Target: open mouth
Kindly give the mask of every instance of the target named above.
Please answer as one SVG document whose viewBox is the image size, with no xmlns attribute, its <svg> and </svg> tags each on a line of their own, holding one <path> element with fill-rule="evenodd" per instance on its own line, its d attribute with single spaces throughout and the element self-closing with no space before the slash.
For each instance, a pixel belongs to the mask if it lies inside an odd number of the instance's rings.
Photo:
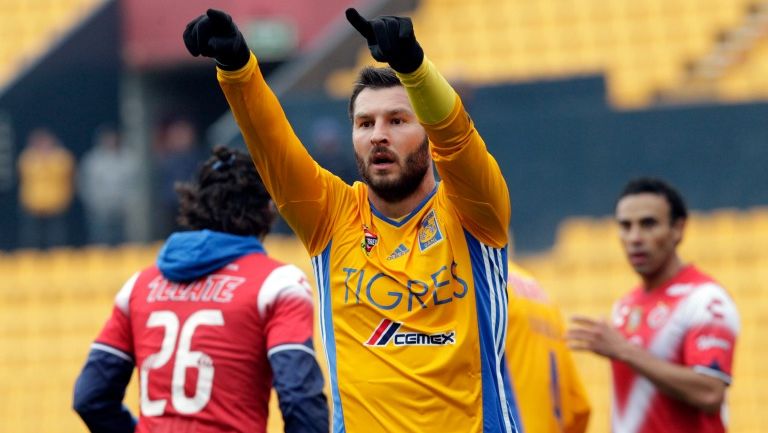
<svg viewBox="0 0 768 433">
<path fill-rule="evenodd" d="M 396 163 L 396 159 L 395 156 L 388 152 L 376 152 L 372 154 L 369 160 L 371 166 L 378 168 L 383 168 L 388 167 Z"/>
</svg>

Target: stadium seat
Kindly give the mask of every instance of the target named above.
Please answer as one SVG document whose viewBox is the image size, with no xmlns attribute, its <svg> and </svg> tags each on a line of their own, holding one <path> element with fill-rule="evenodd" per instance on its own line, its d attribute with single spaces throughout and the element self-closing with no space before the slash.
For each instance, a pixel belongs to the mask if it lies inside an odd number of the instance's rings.
<svg viewBox="0 0 768 433">
<path fill-rule="evenodd" d="M 2 0 L 0 8 L 0 39 L 5 41 L 14 40 L 13 44 L 8 43 L 0 44 L 0 88 L 4 87 L 9 80 L 25 67 L 29 65 L 49 47 L 62 37 L 67 31 L 90 12 L 107 0 Z"/>
<path fill-rule="evenodd" d="M 554 0 L 523 1 L 471 0 L 460 2 L 449 0 L 423 0 L 412 14 L 418 36 L 428 55 L 442 70 L 461 75 L 454 77 L 478 85 L 537 80 L 595 73 L 606 74 L 610 101 L 620 107 L 640 107 L 655 101 L 657 95 L 685 84 L 688 65 L 709 53 L 722 32 L 737 28 L 744 22 L 751 0 L 649 0 L 645 1 L 621 0 L 606 2 L 602 0 L 576 0 L 569 2 Z M 724 81 L 720 90 L 729 99 L 748 98 L 748 89 L 759 88 L 768 89 L 767 75 L 768 55 L 759 55 L 757 51 L 749 55 L 755 65 L 733 73 L 737 77 Z M 331 94 L 341 97 L 348 93 L 349 81 L 343 86 L 335 81 L 326 85 Z M 371 61 L 366 49 L 361 48 L 360 62 L 352 71 Z M 764 89 L 751 98 L 768 96 Z"/>
</svg>

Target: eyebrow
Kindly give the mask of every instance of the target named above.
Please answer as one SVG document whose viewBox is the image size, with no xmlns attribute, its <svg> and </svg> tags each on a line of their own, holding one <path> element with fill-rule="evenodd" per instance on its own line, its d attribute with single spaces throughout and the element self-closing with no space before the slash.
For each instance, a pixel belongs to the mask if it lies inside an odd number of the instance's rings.
<svg viewBox="0 0 768 433">
<path fill-rule="evenodd" d="M 626 223 L 627 224 L 634 222 L 632 221 L 637 221 L 641 223 L 648 221 L 654 221 L 658 222 L 659 220 L 657 217 L 653 216 L 644 216 L 637 219 L 625 218 L 616 218 L 616 222 L 620 224 Z"/>
<path fill-rule="evenodd" d="M 404 108 L 395 108 L 397 109 L 388 110 L 384 114 L 390 117 L 406 114 L 404 115 L 412 115 L 414 113 Z M 363 118 L 370 118 L 375 116 L 365 112 L 361 112 L 354 115 L 354 119 Z"/>
</svg>

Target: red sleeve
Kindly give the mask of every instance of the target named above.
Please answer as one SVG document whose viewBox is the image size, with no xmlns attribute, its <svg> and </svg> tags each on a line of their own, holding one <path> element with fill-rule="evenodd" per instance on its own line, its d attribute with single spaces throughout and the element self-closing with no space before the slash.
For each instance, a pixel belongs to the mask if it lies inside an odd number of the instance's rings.
<svg viewBox="0 0 768 433">
<path fill-rule="evenodd" d="M 732 300 L 725 293 L 723 289 L 716 285 L 710 284 L 697 291 L 690 303 L 689 324 L 684 338 L 682 360 L 684 365 L 691 366 L 697 372 L 719 378 L 729 384 L 731 380 L 732 366 L 735 346 L 739 328 L 739 319 L 736 307 Z"/>
<path fill-rule="evenodd" d="M 136 273 L 126 282 L 116 296 L 111 315 L 96 338 L 95 342 L 115 348 L 131 356 L 134 356 L 134 351 L 132 333 L 130 321 L 130 298 L 135 284 L 140 273 Z"/>
<path fill-rule="evenodd" d="M 267 350 L 271 350 L 277 346 L 288 344 L 305 344 L 313 335 L 313 301 L 310 284 L 302 271 L 294 265 L 283 265 L 274 269 L 265 280 L 258 295 L 258 311 L 264 322 Z"/>
<path fill-rule="evenodd" d="M 268 350 L 284 344 L 303 344 L 313 336 L 313 310 L 312 301 L 303 296 L 297 296 L 287 293 L 277 299 L 267 311 L 266 334 L 266 342 Z"/>
<path fill-rule="evenodd" d="M 99 343 L 107 345 L 133 356 L 133 342 L 130 321 L 127 315 L 121 311 L 118 306 L 114 306 L 110 317 L 105 324 L 95 341 Z"/>
<path fill-rule="evenodd" d="M 710 371 L 715 376 L 723 378 L 729 384 L 732 371 L 732 365 L 736 336 L 729 328 L 715 323 L 709 323 L 691 329 L 685 336 L 683 361 L 686 366 L 701 367 Z M 708 373 L 704 369 L 699 372 Z"/>
</svg>

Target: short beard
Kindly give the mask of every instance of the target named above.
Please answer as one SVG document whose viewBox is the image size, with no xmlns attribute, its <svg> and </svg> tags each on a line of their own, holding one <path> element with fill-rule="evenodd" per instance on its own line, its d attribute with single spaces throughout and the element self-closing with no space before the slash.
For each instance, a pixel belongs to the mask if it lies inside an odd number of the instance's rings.
<svg viewBox="0 0 768 433">
<path fill-rule="evenodd" d="M 428 137 L 425 136 L 424 140 L 417 150 L 408 155 L 405 161 L 405 169 L 399 178 L 392 180 L 384 180 L 374 181 L 369 175 L 366 163 L 356 152 L 355 155 L 358 171 L 361 177 L 373 192 L 383 200 L 389 203 L 395 203 L 404 200 L 413 194 L 421 184 L 428 171 L 430 164 Z"/>
</svg>

